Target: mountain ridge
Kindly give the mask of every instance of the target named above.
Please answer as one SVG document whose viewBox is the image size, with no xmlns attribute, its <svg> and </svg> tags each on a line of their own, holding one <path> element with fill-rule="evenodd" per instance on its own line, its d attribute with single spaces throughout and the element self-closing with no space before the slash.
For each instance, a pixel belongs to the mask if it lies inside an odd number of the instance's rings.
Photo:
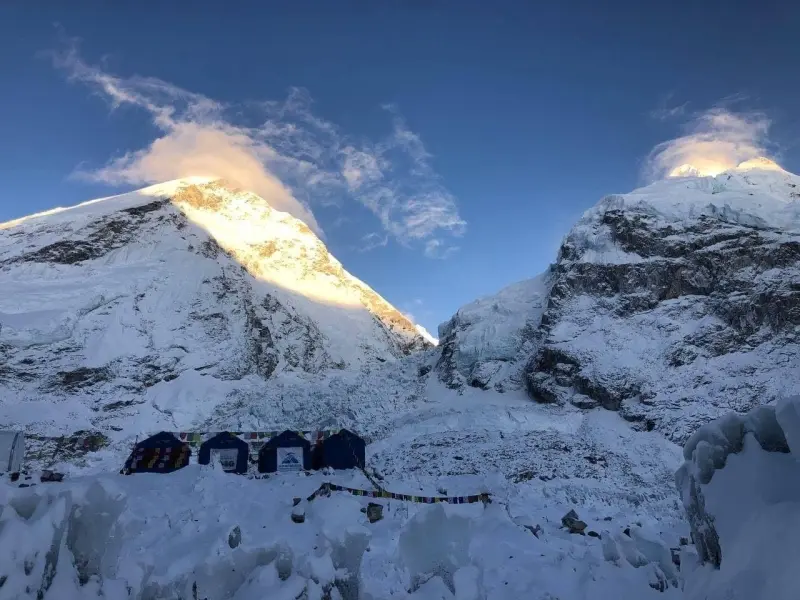
<svg viewBox="0 0 800 600">
<path fill-rule="evenodd" d="M 794 282 L 800 281 L 800 179 L 769 162 L 752 161 L 715 177 L 679 177 L 660 181 L 627 194 L 606 196 L 579 220 L 564 239 L 557 258 L 544 276 L 549 282 L 543 298 L 536 299 L 537 311 L 524 304 L 534 302 L 534 294 L 523 295 L 515 315 L 524 325 L 491 344 L 498 347 L 510 342 L 520 353 L 498 359 L 469 354 L 470 341 L 459 342 L 447 333 L 471 328 L 462 309 L 440 328 L 442 354 L 438 364 L 440 380 L 455 388 L 468 385 L 499 390 L 525 388 L 533 400 L 586 408 L 601 406 L 618 412 L 637 427 L 660 430 L 676 442 L 684 441 L 695 427 L 730 410 L 743 411 L 781 396 L 800 381 L 794 365 L 800 358 L 800 290 Z M 506 305 L 508 289 L 482 300 L 483 305 Z M 452 356 L 468 357 L 454 369 Z M 483 317 L 499 325 L 499 316 L 486 313 Z M 533 285 L 534 279 L 515 286 Z"/>
<path fill-rule="evenodd" d="M 160 427 L 195 427 L 234 395 L 263 396 L 264 383 L 279 376 L 293 380 L 310 376 L 324 380 L 337 371 L 358 372 L 430 347 L 407 318 L 361 281 L 349 274 L 308 227 L 288 214 L 271 209 L 263 199 L 218 181 L 181 180 L 12 221 L 0 227 L 0 281 L 8 292 L 0 302 L 0 383 L 5 401 L 0 405 L 0 422 L 46 436 L 91 428 L 132 435 Z"/>
<path fill-rule="evenodd" d="M 284 213 L 264 212 L 261 198 L 219 182 L 170 182 L 135 193 L 48 212 L 0 226 L 0 278 L 28 300 L 22 313 L 0 306 L 0 383 L 8 398 L 0 407 L 0 423 L 17 424 L 37 434 L 98 429 L 121 441 L 145 431 L 231 428 L 238 430 L 337 423 L 381 436 L 395 419 L 431 399 L 433 379 L 460 393 L 466 388 L 525 393 L 533 400 L 582 410 L 600 407 L 616 411 L 637 429 L 658 431 L 680 443 L 695 427 L 729 410 L 745 410 L 779 395 L 798 381 L 790 366 L 800 357 L 798 293 L 791 284 L 800 279 L 800 205 L 796 175 L 755 165 L 711 178 L 677 177 L 626 194 L 606 196 L 579 220 L 564 239 L 557 258 L 543 274 L 466 305 L 439 327 L 439 348 L 431 349 L 415 326 L 366 285 L 350 276 L 307 227 Z M 88 264 L 89 280 L 70 279 L 70 270 Z M 175 272 L 186 278 L 182 285 L 170 287 Z M 177 235 L 159 236 L 160 227 Z M 291 241 L 276 248 L 275 239 Z"/>
</svg>

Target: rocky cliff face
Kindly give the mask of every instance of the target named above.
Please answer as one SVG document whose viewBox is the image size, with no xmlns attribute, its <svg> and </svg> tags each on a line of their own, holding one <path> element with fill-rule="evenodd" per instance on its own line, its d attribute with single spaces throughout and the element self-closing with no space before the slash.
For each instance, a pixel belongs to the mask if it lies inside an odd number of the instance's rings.
<svg viewBox="0 0 800 600">
<path fill-rule="evenodd" d="M 150 430 L 146 414 L 156 413 L 175 424 L 176 398 L 192 416 L 212 412 L 211 395 L 219 402 L 246 388 L 252 398 L 278 377 L 312 377 L 389 362 L 429 346 L 405 317 L 367 286 L 348 273 L 304 223 L 272 209 L 259 197 L 221 183 L 184 180 L 0 225 L 0 411 L 0 426 L 23 426 L 31 433 L 68 433 L 77 429 Z"/>
<path fill-rule="evenodd" d="M 515 363 L 506 381 L 523 380 L 531 397 L 540 402 L 570 403 L 581 408 L 605 407 L 648 430 L 658 429 L 675 441 L 683 441 L 698 425 L 732 410 L 741 412 L 786 394 L 800 381 L 800 177 L 752 163 L 713 178 L 683 177 L 662 181 L 629 194 L 607 197 L 587 213 L 568 235 L 548 276 L 546 298 L 531 294 L 526 298 L 544 306 L 539 327 L 528 331 Z M 462 319 L 458 315 L 439 332 L 443 340 L 441 366 L 456 362 L 451 357 L 468 355 L 469 345 L 447 345 Z M 481 370 L 482 360 L 469 358 L 457 371 Z M 445 369 L 443 379 L 448 382 L 453 369 Z"/>
</svg>

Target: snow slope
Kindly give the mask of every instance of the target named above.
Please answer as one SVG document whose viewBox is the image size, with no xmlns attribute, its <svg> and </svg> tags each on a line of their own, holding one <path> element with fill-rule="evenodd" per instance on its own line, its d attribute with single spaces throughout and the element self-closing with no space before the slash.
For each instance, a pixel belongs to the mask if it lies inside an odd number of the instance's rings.
<svg viewBox="0 0 800 600">
<path fill-rule="evenodd" d="M 171 598 L 320 600 L 326 598 L 373 600 L 482 600 L 613 598 L 624 600 L 680 598 L 679 590 L 667 581 L 674 568 L 651 551 L 654 532 L 650 525 L 635 529 L 622 547 L 610 535 L 606 540 L 568 534 L 548 525 L 537 537 L 513 520 L 500 503 L 455 506 L 384 503 L 384 519 L 370 525 L 360 510 L 367 500 L 338 493 L 303 504 L 305 523 L 291 523 L 292 497 L 304 497 L 319 487 L 321 477 L 280 476 L 269 480 L 249 480 L 200 467 L 190 467 L 170 476 L 103 476 L 80 479 L 61 485 L 24 490 L 0 489 L 6 509 L 0 517 L 0 575 L 5 577 L 0 597 L 17 599 Z M 341 477 L 346 483 L 363 487 L 365 482 Z M 653 588 L 664 582 L 665 593 Z"/>
<path fill-rule="evenodd" d="M 234 402 L 238 393 L 251 397 L 266 394 L 267 382 L 283 378 L 290 383 L 305 377 L 320 380 L 342 371 L 357 372 L 429 347 L 410 321 L 362 282 L 350 275 L 303 222 L 270 208 L 261 198 L 219 181 L 187 180 L 170 182 L 131 193 L 48 212 L 0 225 L 0 384 L 0 427 L 15 426 L 45 437 L 91 429 L 122 438 L 149 432 L 165 423 L 189 428 L 210 417 L 218 405 Z"/>
</svg>

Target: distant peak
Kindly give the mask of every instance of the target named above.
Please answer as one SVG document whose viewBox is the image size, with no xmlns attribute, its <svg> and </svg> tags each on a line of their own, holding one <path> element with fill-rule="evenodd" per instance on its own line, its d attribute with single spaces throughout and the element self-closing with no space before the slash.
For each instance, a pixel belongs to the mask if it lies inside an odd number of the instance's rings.
<svg viewBox="0 0 800 600">
<path fill-rule="evenodd" d="M 168 196 L 183 188 L 194 185 L 204 185 L 218 180 L 220 178 L 205 176 L 190 176 L 183 178 L 177 179 L 157 184 L 138 190 L 137 193 L 149 196 Z"/>
<path fill-rule="evenodd" d="M 426 328 L 419 324 L 415 324 L 414 326 L 417 332 L 422 337 L 427 341 L 433 345 L 437 347 L 439 343 L 439 339 L 435 338 Z"/>
<path fill-rule="evenodd" d="M 762 156 L 742 162 L 736 167 L 736 170 L 752 170 L 756 169 L 763 170 L 771 170 L 783 172 L 785 170 L 774 161 L 768 158 Z"/>
<path fill-rule="evenodd" d="M 684 177 L 715 177 L 725 172 L 732 171 L 766 170 L 784 172 L 784 169 L 771 159 L 761 156 L 742 162 L 735 166 L 728 161 L 711 159 L 703 159 L 690 163 L 683 164 L 673 169 L 667 176 L 671 178 Z"/>
<path fill-rule="evenodd" d="M 699 169 L 690 164 L 684 164 L 675 168 L 669 173 L 668 177 L 699 177 L 704 175 Z"/>
</svg>

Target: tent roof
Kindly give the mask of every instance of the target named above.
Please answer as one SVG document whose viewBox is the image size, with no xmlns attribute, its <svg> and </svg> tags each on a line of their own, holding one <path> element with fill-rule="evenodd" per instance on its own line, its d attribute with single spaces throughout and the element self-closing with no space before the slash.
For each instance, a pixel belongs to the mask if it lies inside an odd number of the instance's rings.
<svg viewBox="0 0 800 600">
<path fill-rule="evenodd" d="M 337 432 L 330 436 L 331 438 L 337 436 L 355 438 L 364 441 L 361 436 L 347 429 L 342 428 Z"/>
<path fill-rule="evenodd" d="M 309 440 L 300 432 L 290 430 L 286 430 L 265 442 L 262 448 L 267 448 L 273 445 L 277 442 L 288 441 L 290 440 L 295 441 L 301 444 L 310 446 Z"/>
<path fill-rule="evenodd" d="M 171 433 L 170 432 L 162 431 L 146 438 L 138 442 L 136 446 L 143 444 L 158 442 L 167 442 L 171 443 L 175 445 L 182 445 L 186 443 L 180 440 Z"/>
<path fill-rule="evenodd" d="M 237 445 L 244 447 L 249 447 L 247 442 L 229 432 L 225 431 L 226 432 L 221 432 L 208 439 L 203 442 L 201 446 L 203 446 L 217 442 L 226 441 L 230 441 Z"/>
</svg>

